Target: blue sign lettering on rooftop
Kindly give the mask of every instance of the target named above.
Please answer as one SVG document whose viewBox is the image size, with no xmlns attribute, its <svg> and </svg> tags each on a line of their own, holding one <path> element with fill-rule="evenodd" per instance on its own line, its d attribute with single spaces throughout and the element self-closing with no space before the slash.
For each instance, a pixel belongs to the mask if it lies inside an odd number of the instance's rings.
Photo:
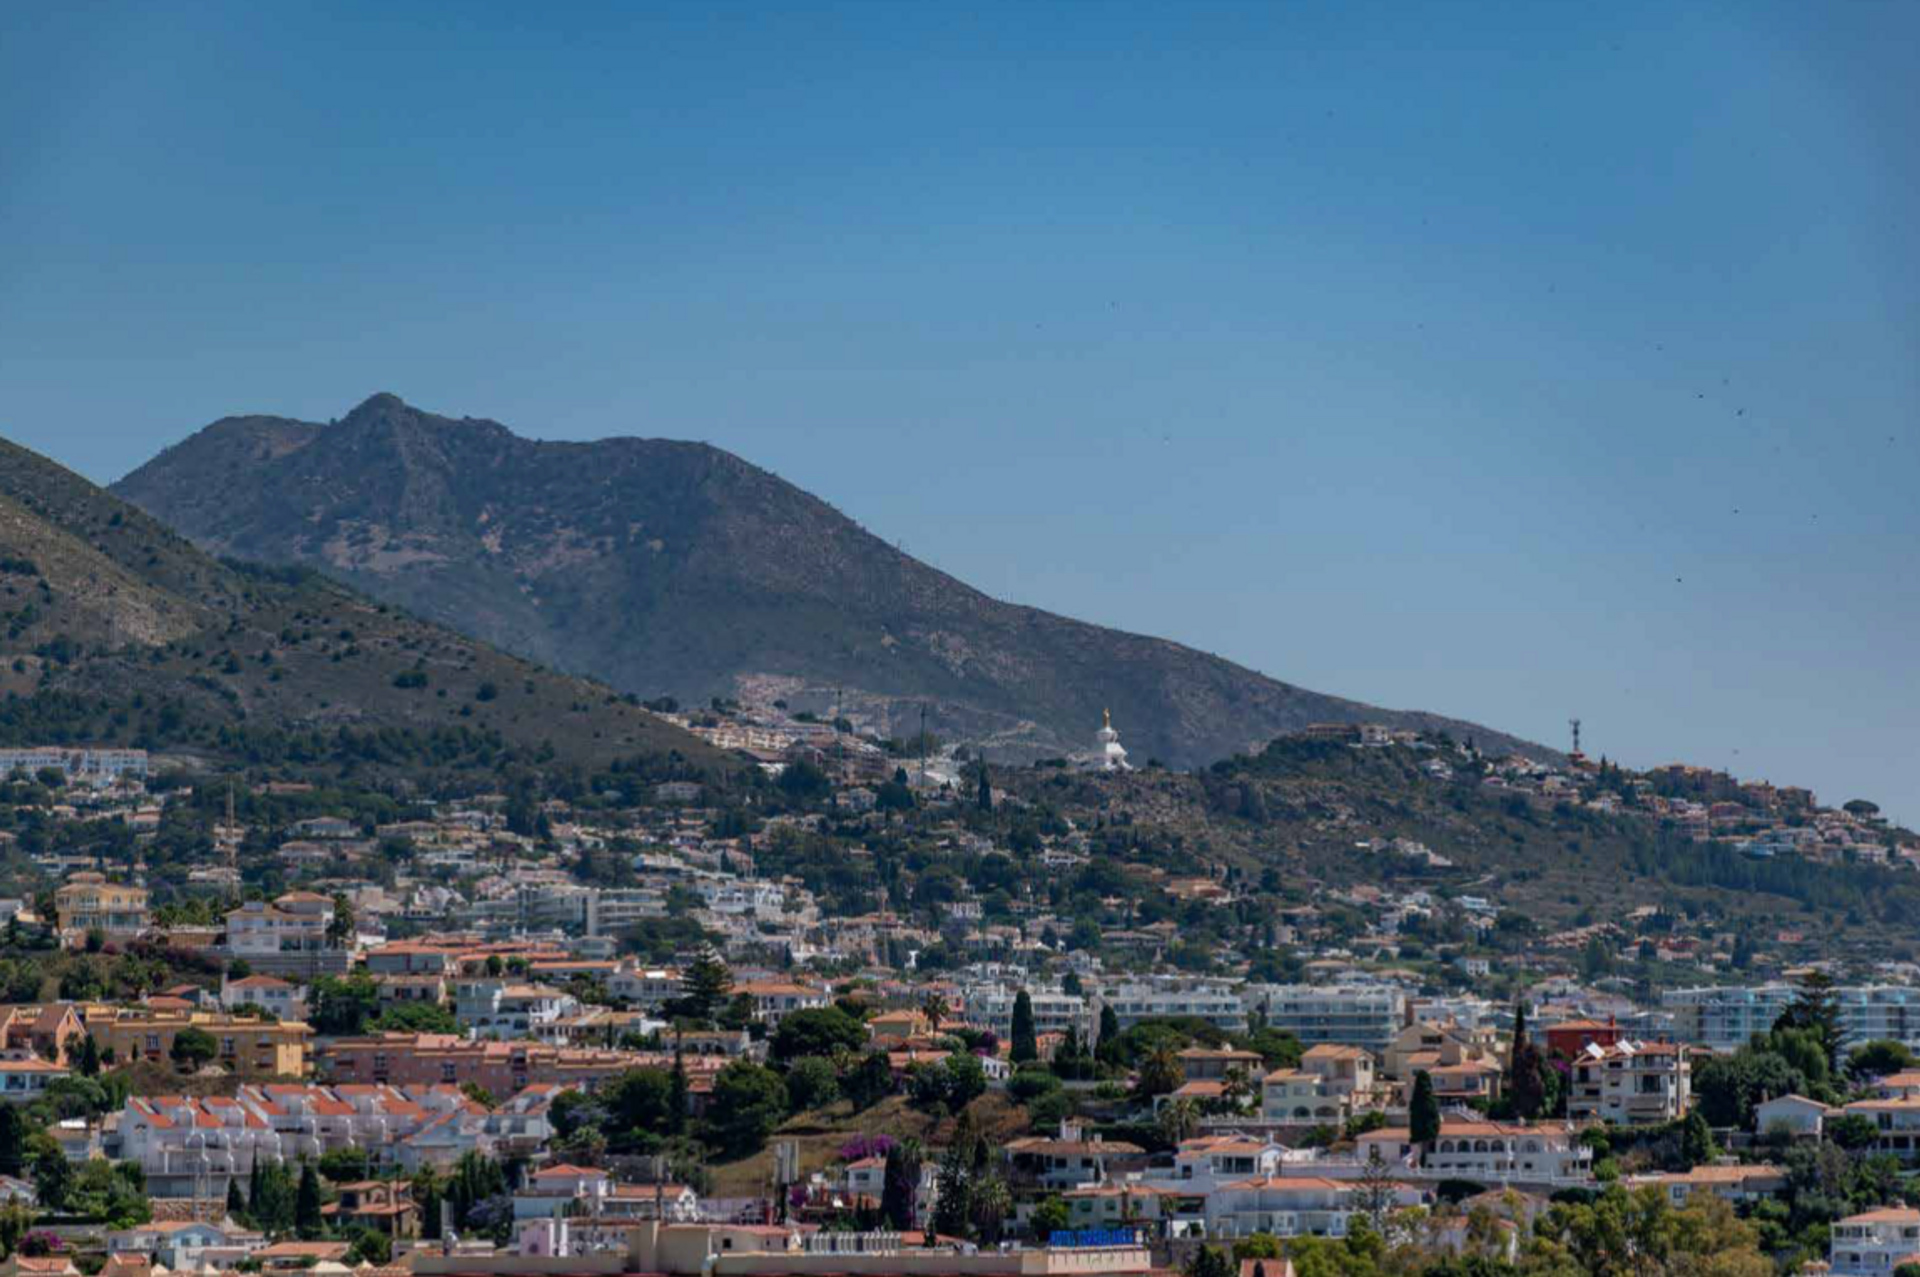
<svg viewBox="0 0 1920 1277">
<path fill-rule="evenodd" d="M 1136 1230 L 1129 1228 L 1117 1229 L 1055 1230 L 1049 1235 L 1049 1246 L 1056 1248 L 1132 1247 L 1138 1244 Z"/>
</svg>

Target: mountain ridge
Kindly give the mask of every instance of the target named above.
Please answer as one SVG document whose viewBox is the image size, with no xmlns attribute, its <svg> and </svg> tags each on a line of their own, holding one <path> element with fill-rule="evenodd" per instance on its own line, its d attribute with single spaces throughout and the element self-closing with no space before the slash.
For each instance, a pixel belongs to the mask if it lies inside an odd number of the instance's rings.
<svg viewBox="0 0 1920 1277">
<path fill-rule="evenodd" d="M 420 738 L 451 732 L 459 749 L 517 749 L 586 761 L 660 755 L 692 768 L 729 769 L 733 764 L 703 743 L 599 685 L 550 672 L 305 570 L 265 570 L 218 561 L 154 518 L 32 451 L 0 438 L 0 735 L 13 744 L 130 744 L 231 758 L 257 747 L 263 734 L 308 734 L 342 729 L 410 733 Z"/>
<path fill-rule="evenodd" d="M 1475 736 L 1487 744 L 1550 756 L 1552 752 L 1487 727 L 1420 711 L 1386 710 L 1300 688 L 1170 640 L 1129 633 L 1002 601 L 898 550 L 816 496 L 710 443 L 617 436 L 590 442 L 530 441 L 489 419 L 434 416 L 383 391 L 329 425 L 260 415 L 224 418 L 174 445 L 115 484 L 113 490 L 217 553 L 314 569 L 503 648 L 644 696 L 775 698 L 824 713 L 840 710 L 883 734 L 909 735 L 923 706 L 935 733 L 982 742 L 996 757 L 1038 757 L 1082 748 L 1109 706 L 1138 756 L 1197 766 L 1318 721 L 1364 721 Z"/>
</svg>

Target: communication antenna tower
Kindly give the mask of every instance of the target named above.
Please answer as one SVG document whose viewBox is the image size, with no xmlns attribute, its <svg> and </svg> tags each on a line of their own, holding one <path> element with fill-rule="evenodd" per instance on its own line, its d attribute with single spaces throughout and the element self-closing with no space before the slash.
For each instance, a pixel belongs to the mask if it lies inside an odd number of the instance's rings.
<svg viewBox="0 0 1920 1277">
<path fill-rule="evenodd" d="M 1582 720 L 1576 717 L 1569 720 L 1572 736 L 1572 752 L 1578 755 L 1581 751 L 1581 734 Z"/>
</svg>

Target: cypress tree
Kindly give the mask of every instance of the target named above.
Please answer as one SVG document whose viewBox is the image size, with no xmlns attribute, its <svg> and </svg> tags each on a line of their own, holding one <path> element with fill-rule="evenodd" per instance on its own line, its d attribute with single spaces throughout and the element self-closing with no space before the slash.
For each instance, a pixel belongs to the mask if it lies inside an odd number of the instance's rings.
<svg viewBox="0 0 1920 1277">
<path fill-rule="evenodd" d="M 1441 1115 L 1430 1074 L 1425 1070 L 1418 1070 L 1415 1075 L 1414 1083 L 1409 1109 L 1410 1137 L 1415 1144 L 1426 1146 L 1438 1139 L 1441 1128 Z"/>
<path fill-rule="evenodd" d="M 678 1134 L 683 1132 L 686 1125 L 689 1103 L 689 1083 L 680 1046 L 677 1040 L 672 1069 L 670 1074 L 668 1128 L 671 1133 Z"/>
<path fill-rule="evenodd" d="M 226 1214 L 237 1221 L 242 1220 L 246 1213 L 246 1206 L 237 1175 L 229 1178 L 227 1189 L 225 1207 Z"/>
<path fill-rule="evenodd" d="M 263 1172 L 263 1164 L 257 1153 L 252 1162 L 247 1190 L 247 1199 L 250 1214 L 254 1217 L 255 1226 L 264 1230 L 265 1225 L 261 1217 L 261 1191 Z"/>
<path fill-rule="evenodd" d="M 917 1191 L 922 1172 L 921 1150 L 917 1141 L 909 1139 L 891 1147 L 887 1152 L 883 1175 L 882 1215 L 888 1227 L 897 1231 L 904 1231 L 915 1226 Z"/>
<path fill-rule="evenodd" d="M 1010 1060 L 1015 1065 L 1036 1061 L 1038 1057 L 1037 1037 L 1031 998 L 1028 991 L 1023 988 L 1017 992 L 1012 1013 Z"/>
<path fill-rule="evenodd" d="M 299 1181 L 294 1212 L 296 1229 L 303 1238 L 318 1238 L 325 1230 L 325 1220 L 322 1214 L 322 1194 L 317 1172 L 312 1162 L 306 1160 L 303 1164 Z"/>
<path fill-rule="evenodd" d="M 27 1157 L 26 1152 L 27 1128 L 17 1108 L 10 1103 L 0 1107 L 0 1173 L 19 1177 L 25 1174 Z"/>
<path fill-rule="evenodd" d="M 993 809 L 992 793 L 988 768 L 983 759 L 980 766 L 978 786 L 978 803 L 981 811 L 990 813 Z"/>
</svg>

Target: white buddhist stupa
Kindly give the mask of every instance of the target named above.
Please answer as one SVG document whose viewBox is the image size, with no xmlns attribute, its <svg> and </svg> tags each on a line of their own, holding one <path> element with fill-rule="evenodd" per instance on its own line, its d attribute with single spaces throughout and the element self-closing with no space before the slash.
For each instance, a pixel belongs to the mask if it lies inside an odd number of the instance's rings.
<svg viewBox="0 0 1920 1277">
<path fill-rule="evenodd" d="M 1119 742 L 1119 733 L 1112 727 L 1110 711 L 1103 709 L 1103 726 L 1096 735 L 1098 746 L 1091 759 L 1092 764 L 1097 770 L 1110 771 L 1131 770 L 1127 757 L 1127 751 Z"/>
</svg>

